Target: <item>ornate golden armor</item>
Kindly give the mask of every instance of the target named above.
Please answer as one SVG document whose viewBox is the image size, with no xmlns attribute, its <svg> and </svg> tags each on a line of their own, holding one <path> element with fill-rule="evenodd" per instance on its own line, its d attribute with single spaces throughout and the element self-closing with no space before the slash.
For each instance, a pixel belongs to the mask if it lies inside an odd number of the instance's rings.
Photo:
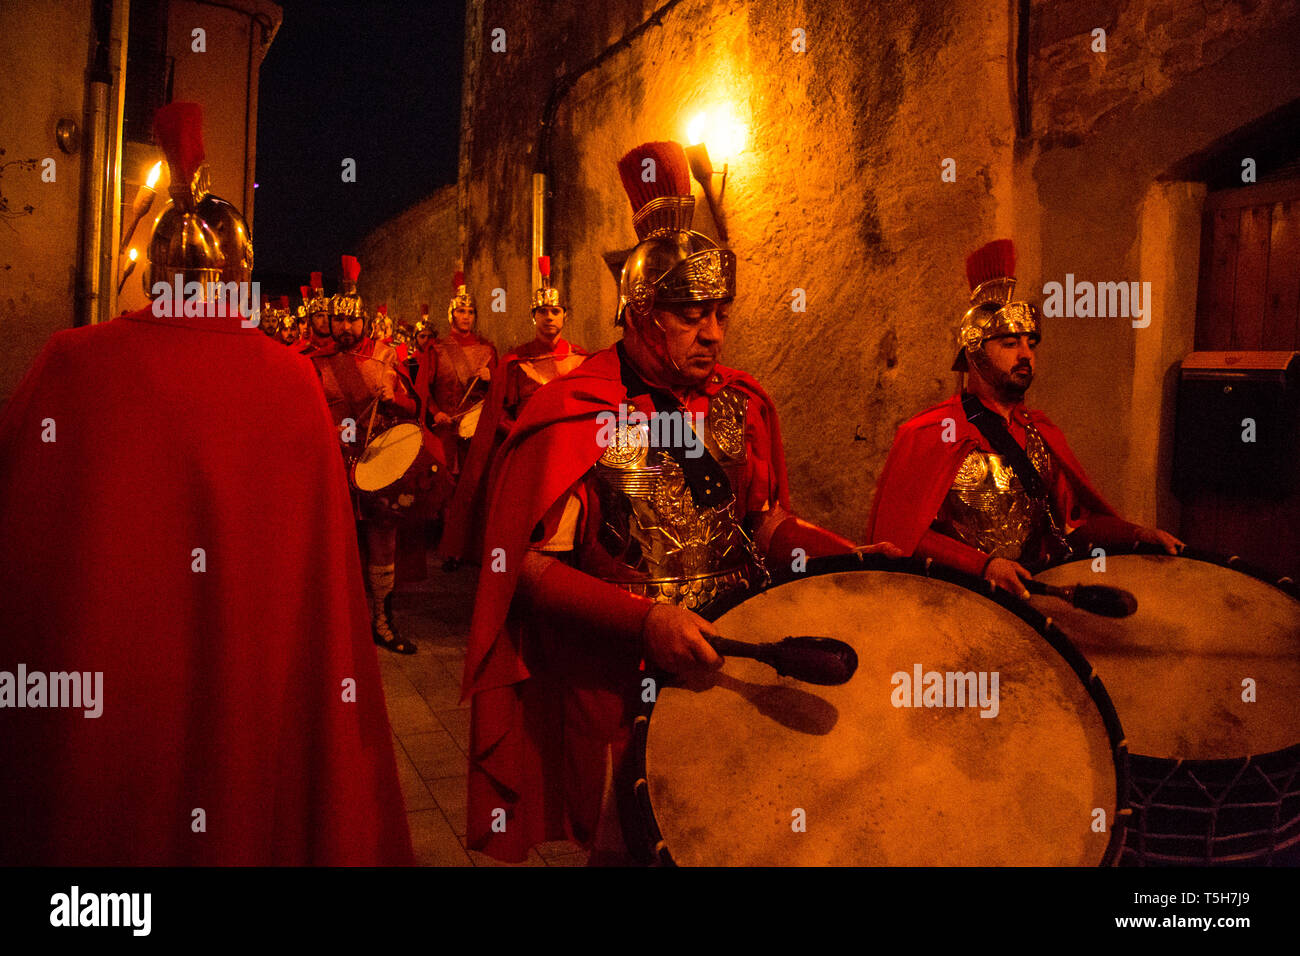
<svg viewBox="0 0 1300 956">
<path fill-rule="evenodd" d="M 988 554 L 1017 561 L 1038 559 L 1038 553 L 1046 539 L 1060 537 L 1055 519 L 1046 503 L 1033 500 L 1026 492 L 1020 478 L 1006 461 L 996 453 L 977 451 L 969 454 L 961 464 L 933 525 L 934 529 Z M 1026 453 L 1046 483 L 1050 481 L 1050 457 L 1041 435 L 1031 425 L 1027 430 Z"/>
<path fill-rule="evenodd" d="M 743 528 L 734 493 L 721 493 L 716 504 L 695 502 L 680 464 L 668 452 L 650 447 L 650 426 L 632 425 L 622 428 L 595 466 L 595 482 L 603 520 L 597 536 L 599 547 L 611 557 L 616 570 L 602 575 L 605 580 L 658 602 L 696 608 L 734 589 L 751 587 L 761 576 L 761 565 Z M 746 459 L 744 428 L 747 399 L 740 391 L 726 387 L 713 397 L 699 437 L 704 447 L 723 468 L 734 489 L 741 480 Z"/>
</svg>

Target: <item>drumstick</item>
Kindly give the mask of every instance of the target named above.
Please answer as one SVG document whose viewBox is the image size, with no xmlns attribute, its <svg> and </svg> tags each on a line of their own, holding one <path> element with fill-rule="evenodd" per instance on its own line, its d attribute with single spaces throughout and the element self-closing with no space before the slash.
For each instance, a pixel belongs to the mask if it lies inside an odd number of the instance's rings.
<svg viewBox="0 0 1300 956">
<path fill-rule="evenodd" d="M 1079 584 L 1067 587 L 1057 587 L 1032 579 L 1024 582 L 1028 591 L 1033 594 L 1057 597 L 1084 611 L 1103 616 L 1119 618 L 1130 616 L 1137 611 L 1137 601 L 1133 593 L 1112 586 Z"/>
<path fill-rule="evenodd" d="M 852 677 L 858 667 L 858 658 L 853 648 L 845 642 L 827 637 L 811 636 L 791 636 L 774 643 L 756 644 L 737 641 L 721 637 L 709 637 L 709 642 L 719 654 L 753 659 L 773 667 L 780 676 L 789 676 L 807 683 L 830 686 L 844 684 Z"/>
<path fill-rule="evenodd" d="M 471 393 L 473 388 L 478 384 L 479 380 L 476 375 L 470 382 L 469 386 L 462 397 L 462 398 L 456 407 L 460 408 Z"/>
<path fill-rule="evenodd" d="M 369 445 L 374 422 L 381 396 L 377 394 L 372 404 L 366 435 L 362 446 L 365 447 Z"/>
</svg>

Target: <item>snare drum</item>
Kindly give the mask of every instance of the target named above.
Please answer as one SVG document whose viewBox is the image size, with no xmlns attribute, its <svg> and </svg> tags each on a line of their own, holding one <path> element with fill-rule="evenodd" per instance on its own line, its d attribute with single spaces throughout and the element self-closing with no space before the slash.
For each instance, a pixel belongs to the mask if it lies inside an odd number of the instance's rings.
<svg viewBox="0 0 1300 956">
<path fill-rule="evenodd" d="M 973 579 L 931 565 L 849 557 L 811 561 L 807 572 L 712 615 L 722 635 L 761 643 L 804 634 L 832 636 L 853 645 L 861 663 L 845 686 L 823 687 L 796 682 L 753 660 L 731 658 L 699 686 L 666 686 L 638 721 L 633 758 L 640 771 L 637 792 L 646 837 L 661 862 L 691 865 L 1095 865 L 1112 862 L 1122 840 L 1118 798 L 1124 766 L 1121 731 L 1103 688 L 1065 638 L 1032 609 L 975 592 Z"/>
<path fill-rule="evenodd" d="M 1110 692 L 1126 732 L 1132 772 L 1128 801 L 1133 807 L 1122 862 L 1132 864 L 1198 864 L 1240 862 L 1281 862 L 1284 850 L 1292 862 L 1300 849 L 1300 601 L 1289 584 L 1274 585 L 1212 555 L 1187 551 L 1177 558 L 1162 554 L 1107 554 L 1104 573 L 1093 573 L 1091 559 L 1061 564 L 1036 576 L 1050 584 L 1104 584 L 1127 589 L 1138 598 L 1134 616 L 1116 619 L 1091 615 L 1049 597 L 1032 597 L 1033 605 L 1056 621 L 1093 665 Z"/>
<path fill-rule="evenodd" d="M 417 514 L 417 509 L 426 505 L 438 482 L 439 465 L 435 456 L 426 445 L 423 431 L 414 423 L 402 423 L 387 429 L 374 438 L 351 468 L 351 481 L 358 494 L 360 509 L 364 517 L 397 519 Z"/>
</svg>

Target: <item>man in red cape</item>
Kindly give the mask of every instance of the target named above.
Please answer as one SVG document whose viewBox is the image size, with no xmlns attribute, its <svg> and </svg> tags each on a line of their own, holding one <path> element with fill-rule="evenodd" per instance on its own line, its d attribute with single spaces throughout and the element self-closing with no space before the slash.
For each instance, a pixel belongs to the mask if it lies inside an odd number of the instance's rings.
<svg viewBox="0 0 1300 956">
<path fill-rule="evenodd" d="M 412 853 L 364 594 L 347 490 L 332 423 L 311 365 L 220 307 L 199 316 L 161 314 L 212 303 L 181 301 L 169 293 L 150 307 L 97 326 L 55 333 L 0 416 L 0 582 L 0 863 L 49 865 L 367 865 L 411 863 Z M 206 267 L 166 260 L 167 236 L 182 228 L 192 237 L 207 230 L 185 191 L 202 156 L 197 105 L 176 103 L 161 110 L 155 124 L 172 168 L 173 205 L 161 215 L 150 250 L 152 281 L 217 281 L 224 259 L 214 249 Z M 69 699 L 53 700 L 54 674 L 81 675 Z"/>
<path fill-rule="evenodd" d="M 309 286 L 300 287 L 303 303 L 299 313 L 308 319 L 308 336 L 299 344 L 298 351 L 308 356 L 327 348 L 332 349 L 334 345 L 331 335 L 329 311 L 329 298 L 324 294 L 322 272 L 312 272 Z"/>
<path fill-rule="evenodd" d="M 954 371 L 969 372 L 967 389 L 901 425 L 879 480 L 867 535 L 870 540 L 893 542 L 905 551 L 989 580 L 1018 597 L 1029 595 L 1023 583 L 1034 572 L 1073 553 L 1090 553 L 1093 547 L 1122 548 L 1139 542 L 1156 543 L 1175 554 L 1182 543 L 1164 531 L 1137 526 L 1119 518 L 1094 487 L 1060 431 L 1043 412 L 1026 408 L 1022 402 L 1035 372 L 1035 350 L 1041 335 L 1039 311 L 1029 303 L 1013 302 L 1015 251 L 1010 239 L 985 244 L 966 260 L 973 304 L 963 319 Z"/>
<path fill-rule="evenodd" d="M 342 256 L 339 292 L 329 300 L 332 346 L 312 353 L 310 359 L 319 374 L 326 401 L 339 436 L 346 465 L 350 468 L 365 454 L 367 444 L 393 425 L 418 419 L 418 407 L 413 388 L 398 365 L 395 350 L 367 332 L 368 318 L 356 287 L 361 265 L 355 257 Z M 372 635 L 376 644 L 398 654 L 415 654 L 417 645 L 399 634 L 392 612 L 392 595 L 397 581 L 398 517 L 384 507 L 376 507 L 375 498 L 357 496 L 355 509 L 366 541 L 366 583 L 371 605 Z M 434 474 L 426 476 L 427 491 L 431 494 L 437 480 Z M 431 439 L 425 443 L 436 459 L 441 450 Z"/>
<path fill-rule="evenodd" d="M 618 163 L 640 241 L 623 267 L 618 318 L 624 338 L 534 394 L 496 458 L 489 487 L 488 522 L 463 686 L 472 703 L 467 844 L 504 860 L 519 861 L 538 842 L 568 838 L 594 848 L 593 862 L 628 862 L 635 837 L 628 833 L 626 754 L 644 677 L 640 660 L 673 673 L 722 664 L 708 641 L 714 627 L 692 610 L 717 597 L 763 585 L 766 560 L 789 561 L 796 547 L 813 556 L 850 551 L 853 543 L 793 516 L 776 408 L 752 376 L 717 364 L 735 288 L 735 256 L 689 228 L 693 206 L 684 151 L 677 143 L 648 143 L 630 152 Z"/>
<path fill-rule="evenodd" d="M 499 361 L 497 374 L 492 382 L 448 511 L 446 523 L 439 545 L 439 552 L 446 558 L 456 561 L 467 559 L 477 563 L 481 560 L 481 540 L 485 522 L 486 478 L 492 457 L 512 428 L 528 399 L 544 385 L 578 367 L 589 356 L 586 351 L 561 337 L 567 313 L 559 298 L 559 291 L 550 283 L 550 256 L 538 258 L 541 287 L 534 292 L 532 318 L 536 331 L 534 338 L 514 348 Z"/>
<path fill-rule="evenodd" d="M 456 272 L 453 281 L 453 296 L 448 307 L 449 334 L 443 338 L 430 340 L 419 359 L 417 394 L 425 406 L 426 424 L 443 447 L 443 457 L 454 475 L 459 474 L 468 452 L 468 440 L 460 438 L 458 419 L 484 397 L 497 363 L 497 354 L 494 346 L 475 332 L 476 308 L 468 290 L 463 272 Z"/>
</svg>

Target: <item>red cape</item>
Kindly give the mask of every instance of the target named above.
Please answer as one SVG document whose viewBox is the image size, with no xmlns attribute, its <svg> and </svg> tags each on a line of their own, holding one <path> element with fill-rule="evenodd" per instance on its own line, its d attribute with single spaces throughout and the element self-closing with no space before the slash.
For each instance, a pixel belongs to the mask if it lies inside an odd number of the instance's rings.
<svg viewBox="0 0 1300 956">
<path fill-rule="evenodd" d="M 548 744 L 545 729 L 528 722 L 537 709 L 525 694 L 530 674 L 523 660 L 527 623 L 517 617 L 507 620 L 521 564 L 534 527 L 550 508 L 599 458 L 603 451 L 597 441 L 599 412 L 615 412 L 626 397 L 615 347 L 594 354 L 574 371 L 540 389 L 530 400 L 493 463 L 489 484 L 488 524 L 483 542 L 484 563 L 480 572 L 463 681 L 463 694 L 473 698 L 469 782 L 468 843 L 503 860 L 522 860 L 532 844 L 571 837 L 562 815 L 556 813 L 556 790 L 564 784 L 547 773 L 556 763 L 542 759 Z M 791 511 L 783 448 L 774 405 L 755 380 L 745 372 L 718 366 L 706 390 L 710 395 L 729 385 L 743 391 L 751 400 L 749 413 L 765 417 L 771 439 L 770 462 L 782 507 Z M 507 810 L 506 832 L 492 832 L 492 814 L 497 807 Z M 496 548 L 502 549 L 505 571 L 494 571 Z"/>
<path fill-rule="evenodd" d="M 368 616 L 347 485 L 333 427 L 311 362 L 233 319 L 159 319 L 147 309 L 97 326 L 54 334 L 0 417 L 0 520 L 7 541 L 0 551 L 0 670 L 102 672 L 102 716 L 87 719 L 81 709 L 0 709 L 0 862 L 62 865 L 365 865 L 411 863 L 412 853 Z M 196 548 L 204 549 L 205 570 L 194 569 Z M 355 702 L 344 700 L 346 681 L 355 682 Z M 49 421 L 56 441 L 41 440 Z"/>
<path fill-rule="evenodd" d="M 910 556 L 936 516 L 962 461 L 973 451 L 991 449 L 977 428 L 967 420 L 958 394 L 921 413 L 900 426 L 878 481 L 866 537 L 869 542 L 890 541 Z M 1092 485 L 1083 468 L 1070 449 L 1063 433 L 1039 410 L 1023 409 L 1026 417 L 1039 431 L 1058 465 L 1056 481 L 1049 490 L 1060 513 L 1071 526 L 1091 514 L 1116 515 Z M 942 440 L 951 419 L 955 441 Z"/>
<path fill-rule="evenodd" d="M 500 360 L 491 382 L 466 460 L 462 467 L 450 505 L 438 550 L 445 557 L 464 558 L 476 563 L 481 560 L 481 539 L 484 528 L 487 493 L 486 476 L 494 453 L 501 442 L 496 433 L 502 420 L 513 364 L 548 352 L 536 346 L 535 339 L 509 352 Z M 552 352 L 561 356 L 573 353 L 585 355 L 586 351 L 559 337 Z"/>
</svg>

